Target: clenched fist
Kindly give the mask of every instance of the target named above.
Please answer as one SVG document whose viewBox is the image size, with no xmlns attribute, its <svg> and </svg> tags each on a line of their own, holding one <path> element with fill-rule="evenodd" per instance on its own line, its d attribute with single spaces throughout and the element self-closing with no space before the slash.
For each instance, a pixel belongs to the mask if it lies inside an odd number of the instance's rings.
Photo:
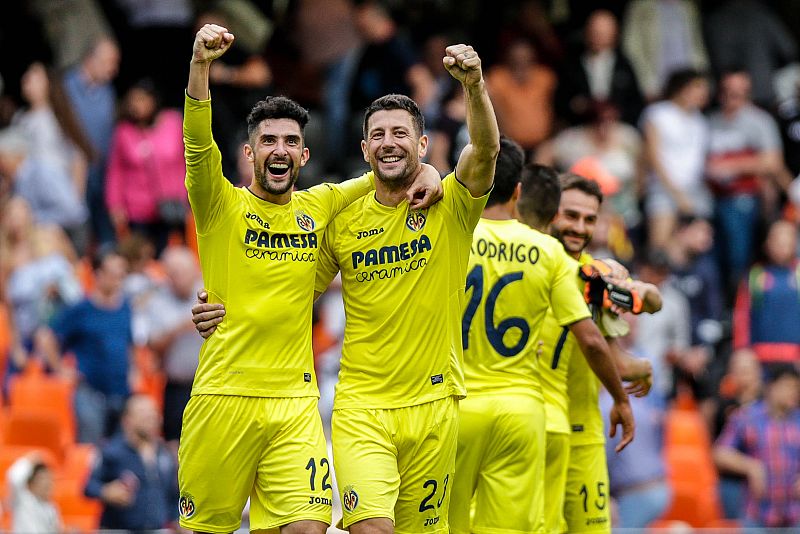
<svg viewBox="0 0 800 534">
<path fill-rule="evenodd" d="M 453 77 L 465 86 L 471 86 L 479 84 L 482 80 L 481 59 L 470 45 L 460 44 L 447 46 L 443 60 L 444 66 Z"/>
<path fill-rule="evenodd" d="M 234 40 L 234 35 L 225 28 L 221 26 L 213 24 L 206 24 L 197 32 L 193 47 L 193 56 L 192 60 L 196 62 L 210 62 L 216 59 L 225 53 L 230 47 Z"/>
</svg>

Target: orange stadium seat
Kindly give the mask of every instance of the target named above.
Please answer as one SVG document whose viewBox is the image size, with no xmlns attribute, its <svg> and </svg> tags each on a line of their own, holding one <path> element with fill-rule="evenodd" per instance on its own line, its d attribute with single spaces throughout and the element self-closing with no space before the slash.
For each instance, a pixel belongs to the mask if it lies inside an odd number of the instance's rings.
<svg viewBox="0 0 800 534">
<path fill-rule="evenodd" d="M 3 445 L 10 445 L 46 448 L 53 454 L 59 466 L 62 464 L 67 446 L 69 442 L 66 438 L 67 432 L 64 421 L 57 415 L 46 409 L 23 407 L 8 410 L 3 435 Z"/>
<path fill-rule="evenodd" d="M 74 384 L 64 379 L 52 376 L 42 375 L 30 375 L 20 374 L 12 378 L 9 384 L 9 406 L 12 411 L 19 408 L 30 408 L 45 409 L 58 416 L 61 420 L 66 433 L 64 437 L 67 442 L 74 442 L 76 435 L 76 424 L 73 404 Z"/>
<path fill-rule="evenodd" d="M 74 529 L 86 533 L 98 531 L 102 510 L 102 505 L 99 500 L 87 498 L 83 493 L 83 487 L 78 487 L 70 483 L 57 483 L 54 494 L 54 500 L 58 507 L 62 516 L 62 520 L 67 530 Z"/>
</svg>

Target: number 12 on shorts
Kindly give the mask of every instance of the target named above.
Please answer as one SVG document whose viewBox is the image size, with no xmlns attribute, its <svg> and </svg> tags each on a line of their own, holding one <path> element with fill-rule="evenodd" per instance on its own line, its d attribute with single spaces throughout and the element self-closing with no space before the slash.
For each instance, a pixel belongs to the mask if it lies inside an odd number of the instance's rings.
<svg viewBox="0 0 800 534">
<path fill-rule="evenodd" d="M 329 483 L 330 475 L 330 465 L 327 458 L 320 458 L 319 463 L 320 469 L 324 468 L 325 470 L 321 482 L 323 492 L 324 491 L 332 488 Z M 311 491 L 316 491 L 317 465 L 315 460 L 312 456 L 309 460 L 305 468 L 306 470 L 310 470 L 309 482 Z"/>
</svg>

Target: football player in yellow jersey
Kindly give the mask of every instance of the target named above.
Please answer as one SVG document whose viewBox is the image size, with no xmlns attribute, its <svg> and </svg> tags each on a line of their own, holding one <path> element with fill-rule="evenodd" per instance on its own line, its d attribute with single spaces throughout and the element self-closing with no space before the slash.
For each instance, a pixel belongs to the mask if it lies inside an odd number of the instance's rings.
<svg viewBox="0 0 800 534">
<path fill-rule="evenodd" d="M 337 272 L 341 271 L 346 314 L 345 340 L 331 426 L 336 473 L 344 511 L 343 526 L 355 534 L 431 532 L 448 532 L 448 517 L 457 442 L 458 400 L 464 396 L 461 339 L 461 315 L 463 307 L 466 272 L 472 235 L 491 188 L 499 143 L 498 127 L 482 76 L 480 59 L 470 45 L 455 45 L 447 48 L 442 62 L 453 77 L 462 83 L 466 97 L 470 143 L 463 149 L 455 171 L 443 179 L 444 199 L 427 210 L 415 210 L 407 203 L 409 184 L 427 150 L 423 117 L 416 103 L 402 95 L 388 95 L 373 102 L 365 113 L 362 150 L 377 178 L 374 191 L 344 209 L 327 228 L 318 265 L 317 292 L 323 291 Z M 203 305 L 193 308 L 197 328 L 206 336 L 224 323 Z"/>
<path fill-rule="evenodd" d="M 256 105 L 248 118 L 249 143 L 244 147 L 247 159 L 253 163 L 255 177 L 248 187 L 236 188 L 222 175 L 220 153 L 212 138 L 208 73 L 212 61 L 226 52 L 235 38 L 225 28 L 206 24 L 195 37 L 185 102 L 184 135 L 187 168 L 186 185 L 197 228 L 201 265 L 212 308 L 227 306 L 227 317 L 214 337 L 203 343 L 191 398 L 185 412 L 179 453 L 180 523 L 183 528 L 205 532 L 230 532 L 238 529 L 246 499 L 251 498 L 251 529 L 289 533 L 324 533 L 331 519 L 330 465 L 317 406 L 318 396 L 311 347 L 311 313 L 317 257 L 326 226 L 342 209 L 374 188 L 368 176 L 339 185 L 324 185 L 293 194 L 292 188 L 310 153 L 303 143 L 303 129 L 309 117 L 305 109 L 285 97 L 268 98 Z"/>
<path fill-rule="evenodd" d="M 470 45 L 448 46 L 443 62 L 450 74 L 462 83 L 466 99 L 470 143 L 463 149 L 454 172 L 443 179 L 444 198 L 426 211 L 410 210 L 403 193 L 427 148 L 422 115 L 417 105 L 408 97 L 392 94 L 372 102 L 365 115 L 362 150 L 377 178 L 375 195 L 367 195 L 338 214 L 325 237 L 318 272 L 317 291 L 324 290 L 337 271 L 341 272 L 346 319 L 340 374 L 336 390 L 332 423 L 333 456 L 343 507 L 343 526 L 354 534 L 448 532 L 448 513 L 454 475 L 458 421 L 458 400 L 465 395 L 461 342 L 461 319 L 467 266 L 472 235 L 491 189 L 499 143 L 497 123 L 483 80 L 480 59 Z"/>
<path fill-rule="evenodd" d="M 465 373 L 468 397 L 460 402 L 458 452 L 450 513 L 451 531 L 458 534 L 509 532 L 544 533 L 545 414 L 539 380 L 536 346 L 542 322 L 549 308 L 554 310 L 558 323 L 573 334 L 616 401 L 610 420 L 612 428 L 622 424 L 624 444 L 633 438 L 634 426 L 629 404 L 604 338 L 593 321 L 582 295 L 573 281 L 579 267 L 555 238 L 532 229 L 515 219 L 524 154 L 519 145 L 503 137 L 495 173 L 495 184 L 473 237 L 467 286 L 468 297 L 462 321 Z M 470 504 L 474 497 L 474 518 L 470 522 Z"/>
<path fill-rule="evenodd" d="M 565 518 L 567 532 L 610 532 L 610 518 L 607 498 L 608 476 L 605 461 L 603 426 L 598 407 L 597 382 L 584 358 L 578 355 L 580 349 L 570 334 L 554 321 L 554 313 L 549 313 L 542 331 L 544 363 L 541 367 L 541 381 L 546 404 L 547 424 L 546 481 L 546 532 L 563 532 Z M 551 230 L 561 241 L 568 254 L 582 263 L 591 262 L 591 257 L 583 251 L 590 241 L 598 215 L 602 195 L 596 183 L 575 175 L 565 175 L 561 181 L 561 198 Z M 627 332 L 624 320 L 605 313 L 600 325 L 609 342 L 615 362 L 623 379 L 632 381 L 629 390 L 640 396 L 649 390 L 651 369 L 648 362 L 632 358 L 621 350 L 614 338 Z M 524 201 L 519 206 L 524 218 L 534 224 L 546 227 L 549 220 L 534 208 L 526 192 Z M 651 311 L 658 306 L 658 295 L 652 293 L 652 288 L 629 282 L 630 287 L 638 289 L 646 296 L 646 308 Z M 583 289 L 583 282 L 576 273 L 574 277 L 576 287 Z"/>
</svg>

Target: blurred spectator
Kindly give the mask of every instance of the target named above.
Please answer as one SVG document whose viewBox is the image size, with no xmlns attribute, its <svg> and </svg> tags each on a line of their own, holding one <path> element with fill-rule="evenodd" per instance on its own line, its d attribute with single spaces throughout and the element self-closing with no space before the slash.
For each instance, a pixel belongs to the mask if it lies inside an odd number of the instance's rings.
<svg viewBox="0 0 800 534">
<path fill-rule="evenodd" d="M 214 137 L 220 147 L 222 153 L 223 173 L 226 177 L 233 177 L 236 169 L 236 155 L 240 152 L 239 141 L 244 131 L 243 122 L 255 104 L 269 94 L 272 77 L 272 72 L 263 55 L 246 49 L 236 40 L 223 57 L 211 64 L 209 72 L 210 90 L 214 100 L 214 119 L 212 123 Z M 195 29 L 199 30 L 204 24 L 211 23 L 232 29 L 224 12 L 210 10 L 199 14 L 195 22 Z"/>
<path fill-rule="evenodd" d="M 632 125 L 636 125 L 643 107 L 643 101 L 636 77 L 628 60 L 618 47 L 618 31 L 617 20 L 611 12 L 604 10 L 598 10 L 591 15 L 586 24 L 584 36 L 585 47 L 579 54 L 567 58 L 559 72 L 559 81 L 556 96 L 556 110 L 561 118 L 572 124 L 585 122 L 592 111 L 592 103 L 598 101 L 610 101 L 619 111 L 620 119 Z"/>
<path fill-rule="evenodd" d="M 130 0 L 115 0 L 116 8 L 122 10 L 121 24 L 115 28 L 121 46 L 125 69 L 120 71 L 121 87 L 128 87 L 142 78 L 149 78 L 154 80 L 159 91 L 165 98 L 165 107 L 183 108 L 185 82 L 189 65 L 180 45 L 191 40 L 193 36 L 192 26 L 194 15 L 194 3 L 190 0 L 164 0 L 152 1 Z M 159 53 L 155 61 L 150 45 L 158 43 Z"/>
<path fill-rule="evenodd" d="M 190 311 L 195 302 L 197 292 L 202 286 L 202 278 L 196 258 L 191 250 L 183 246 L 170 246 L 162 253 L 161 260 L 166 276 L 166 284 L 148 300 L 142 312 L 146 324 L 148 344 L 160 359 L 166 376 L 166 384 L 164 394 L 164 438 L 176 451 L 180 435 L 183 411 L 189 399 L 203 339 L 197 335 Z"/>
<path fill-rule="evenodd" d="M 171 230 L 183 234 L 188 205 L 184 185 L 185 172 L 184 149 L 182 137 L 182 115 L 174 110 L 161 108 L 158 94 L 150 81 L 144 79 L 129 89 L 124 98 L 122 119 L 115 129 L 109 156 L 106 190 L 106 199 L 112 220 L 120 237 L 127 235 L 131 231 L 137 231 L 151 239 L 159 252 L 165 247 Z"/>
<path fill-rule="evenodd" d="M 667 257 L 662 251 L 654 250 L 645 256 L 639 270 L 639 279 L 643 282 L 654 284 L 659 289 L 662 299 L 662 309 L 657 314 L 644 314 L 636 316 L 636 326 L 633 336 L 633 352 L 640 354 L 652 363 L 654 378 L 653 393 L 664 400 L 672 395 L 674 386 L 673 364 L 682 360 L 690 347 L 691 331 L 689 305 L 685 296 L 678 290 L 672 277 Z"/>
<path fill-rule="evenodd" d="M 161 418 L 153 399 L 142 395 L 134 395 L 126 402 L 121 421 L 121 430 L 102 448 L 100 458 L 85 488 L 85 494 L 89 497 L 102 499 L 104 507 L 100 522 L 101 529 L 115 529 L 140 532 L 155 531 L 173 526 L 178 517 L 177 500 L 178 496 L 176 460 L 159 439 Z"/>
<path fill-rule="evenodd" d="M 641 398 L 630 396 L 631 406 L 636 422 L 637 435 L 635 440 L 620 453 L 616 453 L 614 440 L 609 439 L 605 442 L 610 485 L 609 489 L 610 495 L 617 501 L 618 522 L 615 526 L 622 528 L 643 529 L 665 512 L 671 501 L 671 491 L 666 479 L 666 470 L 662 454 L 663 442 L 663 408 L 659 406 L 659 402 L 651 396 Z M 613 404 L 609 394 L 604 388 L 600 396 L 600 409 L 606 419 Z"/>
<path fill-rule="evenodd" d="M 561 40 L 550 21 L 550 17 L 542 0 L 522 0 L 512 12 L 510 19 L 499 27 L 498 49 L 502 51 L 508 49 L 516 40 L 526 40 L 538 53 L 539 62 L 554 68 L 563 62 L 564 51 Z M 486 20 L 479 18 L 478 23 Z M 489 9 L 493 8 L 489 3 Z"/>
<path fill-rule="evenodd" d="M 31 64 L 24 74 L 21 81 L 23 97 L 29 106 L 16 113 L 12 121 L 26 137 L 33 152 L 70 177 L 75 191 L 80 201 L 85 203 L 85 196 L 88 166 L 94 156 L 91 144 L 77 120 L 63 89 L 60 78 L 49 72 L 42 63 L 36 62 Z M 71 228 L 70 236 L 80 254 L 85 252 L 89 237 L 87 225 Z"/>
<path fill-rule="evenodd" d="M 747 478 L 747 502 L 745 527 L 800 528 L 800 373 L 790 365 L 775 370 L 767 379 L 764 400 L 743 407 L 730 418 L 714 448 L 714 460 L 719 469 L 739 474 Z"/>
<path fill-rule="evenodd" d="M 757 228 L 761 215 L 760 202 L 764 199 L 768 213 L 777 210 L 774 203 L 765 200 L 777 196 L 769 193 L 775 190 L 773 180 L 777 178 L 785 185 L 792 179 L 784 169 L 782 147 L 779 131 L 773 117 L 751 103 L 751 79 L 744 71 L 730 71 L 721 77 L 719 94 L 720 109 L 711 114 L 709 119 L 710 137 L 706 176 L 715 195 L 716 222 L 721 264 L 724 268 L 725 282 L 734 287 L 752 261 Z"/>
<path fill-rule="evenodd" d="M 519 143 L 525 150 L 530 152 L 550 135 L 553 124 L 553 108 L 552 101 L 557 78 L 551 69 L 537 62 L 536 51 L 527 40 L 519 39 L 508 45 L 503 62 L 490 68 L 486 77 L 487 88 L 490 94 L 501 132 Z"/>
<path fill-rule="evenodd" d="M 61 360 L 61 354 L 73 353 L 77 359 L 78 382 L 74 398 L 76 418 L 78 425 L 78 442 L 97 444 L 116 430 L 121 411 L 129 394 L 128 372 L 132 342 L 132 313 L 128 301 L 124 299 L 121 290 L 127 269 L 127 261 L 116 252 L 108 251 L 93 260 L 95 288 L 86 299 L 73 306 L 66 308 L 53 319 L 50 328 L 43 327 L 38 334 L 39 349 L 52 369 L 66 375 L 71 372 Z"/>
<path fill-rule="evenodd" d="M 64 87 L 79 122 L 92 144 L 94 158 L 89 165 L 86 189 L 86 201 L 89 209 L 91 228 L 95 242 L 101 245 L 113 242 L 114 234 L 105 203 L 105 173 L 116 113 L 116 93 L 111 82 L 117 75 L 120 59 L 119 49 L 113 40 L 105 35 L 95 40 L 77 65 L 66 71 L 64 78 Z"/>
<path fill-rule="evenodd" d="M 697 70 L 704 70 L 708 68 L 708 60 L 701 32 L 701 16 L 694 2 L 690 0 L 635 0 L 628 5 L 623 20 L 623 49 L 630 60 L 638 78 L 639 84 L 648 100 L 654 100 L 662 91 L 671 73 L 677 70 L 691 68 Z"/>
<path fill-rule="evenodd" d="M 716 72 L 721 73 L 737 68 L 746 71 L 753 81 L 752 98 L 764 107 L 771 107 L 774 102 L 773 75 L 776 70 L 797 57 L 797 44 L 784 23 L 770 8 L 769 3 L 753 0 L 728 0 L 708 16 L 706 28 L 708 46 L 711 62 Z"/>
<path fill-rule="evenodd" d="M 423 63 L 433 79 L 433 94 L 422 111 L 427 125 L 433 125 L 437 123 L 440 117 L 447 98 L 452 94 L 456 87 L 461 87 L 446 70 L 442 60 L 446 47 L 452 44 L 446 34 L 436 33 L 427 38 L 423 43 L 422 54 Z"/>
<path fill-rule="evenodd" d="M 723 318 L 724 302 L 718 266 L 711 254 L 714 241 L 714 230 L 708 220 L 690 216 L 679 218 L 675 233 L 669 241 L 665 250 L 668 256 L 678 289 L 685 295 L 689 302 L 691 314 L 691 342 L 693 346 L 704 345 L 710 348 L 716 345 L 721 339 L 723 334 L 721 322 Z"/>
<path fill-rule="evenodd" d="M 679 214 L 709 217 L 712 212 L 711 198 L 703 179 L 708 139 L 708 123 L 700 111 L 707 104 L 709 91 L 708 82 L 703 74 L 693 70 L 682 70 L 671 74 L 665 90 L 665 99 L 649 106 L 644 110 L 641 122 L 645 141 L 645 154 L 649 171 L 645 208 L 648 219 L 650 247 L 663 248 L 672 234 Z"/>
<path fill-rule="evenodd" d="M 15 328 L 15 338 L 11 355 L 12 370 L 24 369 L 33 346 L 35 332 L 40 325 L 45 324 L 64 307 L 72 305 L 80 300 L 83 294 L 72 263 L 75 254 L 64 232 L 55 225 L 36 225 L 26 202 L 21 197 L 14 197 L 6 204 L 0 228 L 0 250 L 3 254 L 2 278 L 3 293 L 10 307 L 12 321 Z"/>
<path fill-rule="evenodd" d="M 37 224 L 57 224 L 68 232 L 72 231 L 79 232 L 88 217 L 84 201 L 79 197 L 69 174 L 41 158 L 28 143 L 24 135 L 14 127 L 0 131 L 0 180 L 9 181 L 11 192 L 25 199 L 30 206 Z"/>
<path fill-rule="evenodd" d="M 749 406 L 760 399 L 763 385 L 761 367 L 755 354 L 750 348 L 743 348 L 733 352 L 728 363 L 728 372 L 723 378 L 720 390 L 720 402 L 714 423 L 713 434 L 715 438 L 719 436 L 730 417 L 740 408 Z M 724 516 L 730 519 L 743 519 L 745 510 L 746 478 L 740 474 L 719 469 L 719 490 Z"/>
<path fill-rule="evenodd" d="M 735 348 L 752 347 L 762 364 L 772 364 L 778 362 L 798 364 L 800 360 L 800 265 L 797 258 L 797 227 L 792 223 L 780 220 L 771 225 L 764 245 L 766 261 L 753 266 L 741 282 L 735 303 L 733 343 Z"/>
<path fill-rule="evenodd" d="M 642 139 L 639 133 L 633 126 L 620 122 L 618 110 L 612 103 L 602 102 L 591 102 L 586 116 L 591 120 L 588 125 L 571 127 L 562 131 L 551 140 L 542 144 L 536 152 L 537 163 L 555 167 L 561 171 L 571 171 L 592 178 L 573 166 L 592 164 L 609 176 L 609 183 L 601 187 L 613 212 L 622 217 L 627 228 L 632 228 L 640 224 L 641 218 L 638 204 L 643 147 Z"/>
<path fill-rule="evenodd" d="M 19 458 L 9 467 L 6 476 L 11 492 L 10 497 L 12 517 L 12 524 L 11 533 L 16 534 L 52 534 L 63 530 L 59 512 L 53 502 L 54 478 L 52 468 L 42 461 L 39 454 L 34 452 Z"/>
<path fill-rule="evenodd" d="M 57 167 L 71 176 L 76 191 L 83 197 L 86 185 L 87 167 L 93 156 L 93 150 L 90 142 L 83 131 L 62 88 L 61 81 L 40 62 L 32 63 L 24 74 L 21 81 L 22 95 L 28 106 L 16 114 L 12 121 L 26 136 L 32 149 Z"/>
<path fill-rule="evenodd" d="M 32 0 L 29 4 L 41 21 L 50 48 L 54 54 L 54 67 L 60 70 L 73 66 L 81 60 L 81 56 L 91 43 L 100 36 L 109 34 L 109 25 L 97 0 L 63 0 L 56 2 L 49 0 Z M 78 26 L 81 31 L 74 31 Z"/>
<path fill-rule="evenodd" d="M 435 94 L 435 85 L 432 74 L 420 61 L 412 45 L 401 36 L 396 23 L 382 4 L 374 0 L 367 0 L 356 6 L 355 17 L 356 27 L 364 42 L 352 79 L 349 98 L 351 110 L 361 118 L 361 113 L 374 99 L 389 93 L 399 93 L 408 95 L 414 99 L 422 109 L 426 108 Z"/>
<path fill-rule="evenodd" d="M 438 120 L 432 126 L 430 135 L 429 156 L 429 162 L 443 175 L 454 169 L 461 152 L 469 142 L 469 136 L 466 127 L 466 108 L 463 89 L 459 83 L 444 100 Z"/>
</svg>

